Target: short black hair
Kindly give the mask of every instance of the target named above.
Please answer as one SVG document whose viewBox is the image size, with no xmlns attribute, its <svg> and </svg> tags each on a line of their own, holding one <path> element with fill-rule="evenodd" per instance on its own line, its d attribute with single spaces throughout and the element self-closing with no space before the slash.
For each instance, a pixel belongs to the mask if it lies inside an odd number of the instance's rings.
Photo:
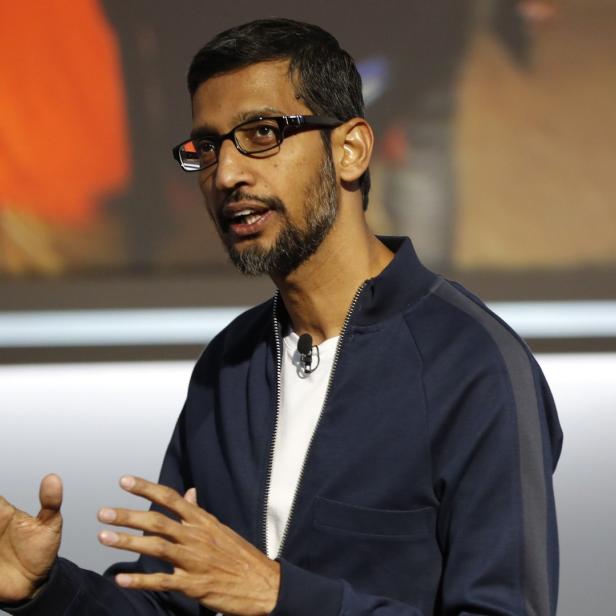
<svg viewBox="0 0 616 616">
<path fill-rule="evenodd" d="M 217 75 L 246 67 L 259 62 L 288 59 L 290 76 L 297 90 L 296 94 L 315 115 L 326 115 L 345 121 L 355 117 L 365 117 L 365 108 L 363 99 L 361 77 L 350 54 L 341 48 L 335 37 L 316 25 L 282 18 L 256 20 L 221 32 L 202 48 L 194 57 L 189 68 L 187 81 L 191 98 L 202 83 Z M 370 178 L 368 169 L 359 180 L 364 209 L 367 209 Z M 330 148 L 329 131 L 321 131 L 326 145 Z"/>
</svg>

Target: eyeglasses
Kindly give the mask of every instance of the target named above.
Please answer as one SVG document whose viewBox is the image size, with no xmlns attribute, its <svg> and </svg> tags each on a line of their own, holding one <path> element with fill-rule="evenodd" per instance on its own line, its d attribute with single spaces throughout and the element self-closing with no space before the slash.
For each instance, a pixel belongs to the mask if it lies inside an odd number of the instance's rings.
<svg viewBox="0 0 616 616">
<path fill-rule="evenodd" d="M 241 123 L 226 134 L 220 135 L 207 135 L 199 136 L 181 143 L 173 148 L 173 156 L 183 169 L 189 172 L 202 170 L 215 164 L 218 160 L 219 152 L 224 141 L 228 139 L 233 141 L 238 151 L 245 155 L 258 158 L 271 156 L 277 153 L 285 137 L 307 130 L 317 128 L 332 128 L 342 125 L 342 121 L 327 116 L 294 115 L 275 117 L 261 117 Z"/>
</svg>

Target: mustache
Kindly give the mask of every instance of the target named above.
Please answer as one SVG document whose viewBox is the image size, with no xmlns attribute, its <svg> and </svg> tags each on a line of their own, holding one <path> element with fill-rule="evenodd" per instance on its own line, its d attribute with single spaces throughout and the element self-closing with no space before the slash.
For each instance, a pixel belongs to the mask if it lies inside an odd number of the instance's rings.
<svg viewBox="0 0 616 616">
<path fill-rule="evenodd" d="M 220 210 L 224 209 L 224 207 L 230 203 L 236 202 L 249 201 L 262 203 L 269 209 L 282 212 L 286 212 L 286 207 L 282 201 L 278 197 L 261 196 L 245 192 L 240 189 L 236 189 L 224 198 L 220 206 Z"/>
</svg>

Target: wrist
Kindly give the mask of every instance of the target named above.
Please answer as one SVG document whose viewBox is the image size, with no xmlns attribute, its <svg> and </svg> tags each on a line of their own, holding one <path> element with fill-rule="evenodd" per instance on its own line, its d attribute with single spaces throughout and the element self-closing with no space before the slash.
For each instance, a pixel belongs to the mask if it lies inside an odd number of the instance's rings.
<svg viewBox="0 0 616 616">
<path fill-rule="evenodd" d="M 47 585 L 49 581 L 51 573 L 51 569 L 47 574 L 40 578 L 30 581 L 30 587 L 25 597 L 18 602 L 15 603 L 19 605 L 26 604 L 34 600 L 37 596 L 43 592 Z"/>
<path fill-rule="evenodd" d="M 39 583 L 35 586 L 34 590 L 31 594 L 29 598 L 31 600 L 32 600 L 38 596 L 43 590 L 47 584 L 49 579 L 48 575 Z"/>
<path fill-rule="evenodd" d="M 278 602 L 281 578 L 280 565 L 279 561 L 273 560 L 271 563 L 270 575 L 268 577 L 268 581 L 269 595 L 266 601 L 264 616 L 269 616 L 270 613 L 273 612 Z"/>
</svg>

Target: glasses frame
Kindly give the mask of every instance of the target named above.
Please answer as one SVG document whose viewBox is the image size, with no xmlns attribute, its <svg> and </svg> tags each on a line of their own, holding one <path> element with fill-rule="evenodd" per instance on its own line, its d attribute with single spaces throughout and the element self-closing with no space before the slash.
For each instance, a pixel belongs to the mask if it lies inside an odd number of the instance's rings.
<svg viewBox="0 0 616 616">
<path fill-rule="evenodd" d="M 286 137 L 311 129 L 322 128 L 334 128 L 342 125 L 343 121 L 328 116 L 308 115 L 286 115 L 284 116 L 259 116 L 243 122 L 239 124 L 223 135 L 204 135 L 183 141 L 172 149 L 173 157 L 184 171 L 189 172 L 201 171 L 213 166 L 218 162 L 219 153 L 224 140 L 231 140 L 239 152 L 246 156 L 259 159 L 263 153 L 268 152 L 280 146 Z M 276 121 L 279 130 L 277 143 L 265 149 L 254 152 L 247 151 L 241 145 L 235 133 L 245 126 L 263 120 Z M 197 168 L 189 168 L 185 167 L 181 157 L 180 151 L 183 146 L 190 142 L 197 142 L 203 140 L 209 140 L 215 147 L 216 160 L 205 166 Z"/>
</svg>

